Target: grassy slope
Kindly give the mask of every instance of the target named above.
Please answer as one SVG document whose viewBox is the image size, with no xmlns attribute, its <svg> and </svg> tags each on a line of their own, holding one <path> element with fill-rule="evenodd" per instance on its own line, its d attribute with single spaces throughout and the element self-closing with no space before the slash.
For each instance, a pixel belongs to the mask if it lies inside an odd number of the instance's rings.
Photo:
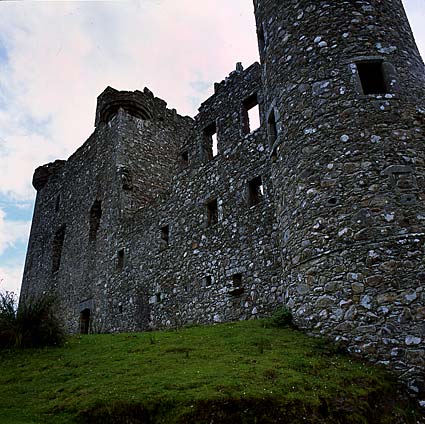
<svg viewBox="0 0 425 424">
<path fill-rule="evenodd" d="M 371 423 L 415 423 L 414 419 L 408 417 L 411 409 L 408 403 L 396 400 L 396 385 L 384 371 L 331 352 L 322 341 L 310 338 L 295 330 L 264 328 L 262 320 L 218 325 L 213 327 L 195 327 L 176 331 L 134 334 L 96 335 L 71 338 L 65 347 L 1 353 L 0 386 L 0 423 L 18 423 L 117 422 L 209 422 L 213 423 L 236 422 Z"/>
</svg>

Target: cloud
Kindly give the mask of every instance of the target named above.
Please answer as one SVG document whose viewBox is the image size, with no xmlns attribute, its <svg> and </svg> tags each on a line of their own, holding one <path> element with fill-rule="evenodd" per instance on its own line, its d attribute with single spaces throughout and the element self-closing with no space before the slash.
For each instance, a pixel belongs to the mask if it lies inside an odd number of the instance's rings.
<svg viewBox="0 0 425 424">
<path fill-rule="evenodd" d="M 20 241 L 24 242 L 28 239 L 30 226 L 31 223 L 28 221 L 14 221 L 6 220 L 6 215 L 4 211 L 0 208 L 0 256 L 8 249 L 13 247 Z"/>
<path fill-rule="evenodd" d="M 214 81 L 222 80 L 234 67 L 236 61 L 243 60 L 247 66 L 257 59 L 254 19 L 252 13 L 252 5 L 247 9 L 246 0 L 217 0 L 213 2 L 201 2 L 194 0 L 168 0 L 158 1 L 145 0 L 120 2 L 7 2 L 3 4 L 0 19 L 0 151 L 0 193 L 19 199 L 31 199 L 35 195 L 30 183 L 34 167 L 58 158 L 66 158 L 85 141 L 93 130 L 96 98 L 109 84 L 118 89 L 142 89 L 146 85 L 158 96 L 169 102 L 170 107 L 176 107 L 181 114 L 196 114 L 196 107 L 212 93 Z"/>
<path fill-rule="evenodd" d="M 0 266 L 0 291 L 10 291 L 19 294 L 22 278 L 22 267 L 18 266 L 14 267 L 4 267 Z"/>
</svg>

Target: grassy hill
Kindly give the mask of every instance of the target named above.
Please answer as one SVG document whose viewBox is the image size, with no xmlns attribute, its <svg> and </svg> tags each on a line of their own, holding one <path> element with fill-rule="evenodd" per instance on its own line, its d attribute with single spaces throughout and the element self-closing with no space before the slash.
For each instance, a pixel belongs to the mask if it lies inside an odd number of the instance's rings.
<svg viewBox="0 0 425 424">
<path fill-rule="evenodd" d="M 64 347 L 0 352 L 0 423 L 14 424 L 43 423 L 254 423 L 404 423 L 416 423 L 414 406 L 400 393 L 398 384 L 384 371 L 335 352 L 322 340 L 310 338 L 292 329 L 264 328 L 264 321 L 250 321 L 217 325 L 212 327 L 193 327 L 177 331 L 131 334 L 77 336 L 71 338 Z"/>
</svg>

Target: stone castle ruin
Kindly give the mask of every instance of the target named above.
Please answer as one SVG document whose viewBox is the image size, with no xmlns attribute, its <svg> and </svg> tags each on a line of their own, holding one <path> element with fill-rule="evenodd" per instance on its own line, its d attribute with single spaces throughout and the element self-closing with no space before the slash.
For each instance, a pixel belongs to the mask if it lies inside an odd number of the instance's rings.
<svg viewBox="0 0 425 424">
<path fill-rule="evenodd" d="M 23 300 L 51 290 L 58 294 L 69 332 L 117 332 L 244 319 L 268 315 L 280 305 L 290 307 L 299 326 L 347 343 L 349 350 L 391 367 L 407 382 L 413 392 L 424 395 L 425 329 L 425 72 L 401 0 L 254 0 L 261 63 L 245 69 L 239 64 L 224 81 L 215 85 L 215 93 L 201 105 L 195 119 L 180 116 L 147 89 L 127 93 L 108 87 L 98 98 L 94 133 L 67 161 L 56 161 L 36 169 L 33 181 L 37 196 L 21 294 Z M 261 126 L 254 130 L 252 113 L 260 114 Z"/>
</svg>

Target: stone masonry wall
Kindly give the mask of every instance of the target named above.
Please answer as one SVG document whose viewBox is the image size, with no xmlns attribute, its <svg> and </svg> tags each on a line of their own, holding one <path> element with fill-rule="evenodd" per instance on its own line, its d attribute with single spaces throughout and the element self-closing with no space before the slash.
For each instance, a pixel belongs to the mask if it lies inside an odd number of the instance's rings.
<svg viewBox="0 0 425 424">
<path fill-rule="evenodd" d="M 276 115 L 278 138 L 273 142 L 277 159 L 272 168 L 272 180 L 275 185 L 277 213 L 281 242 L 282 277 L 285 283 L 287 305 L 293 308 L 298 324 L 347 343 L 350 350 L 392 367 L 407 381 L 413 393 L 424 393 L 425 338 L 424 243 L 425 194 L 424 103 L 424 68 L 400 1 L 284 1 L 257 0 L 255 4 L 267 113 Z M 369 93 L 368 86 L 385 85 Z M 369 82 L 364 79 L 375 73 Z"/>
</svg>

